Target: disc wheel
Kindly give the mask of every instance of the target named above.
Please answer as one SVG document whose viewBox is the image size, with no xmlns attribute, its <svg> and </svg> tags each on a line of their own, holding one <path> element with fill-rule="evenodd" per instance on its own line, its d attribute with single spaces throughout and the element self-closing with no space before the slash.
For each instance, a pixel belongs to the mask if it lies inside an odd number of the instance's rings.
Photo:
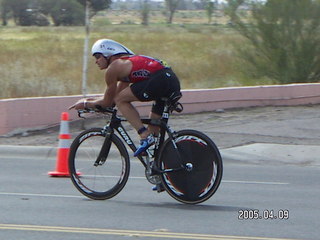
<svg viewBox="0 0 320 240">
<path fill-rule="evenodd" d="M 209 199 L 217 190 L 221 181 L 223 169 L 221 156 L 219 150 L 211 139 L 201 132 L 193 130 L 183 130 L 178 132 L 174 141 L 177 149 L 174 146 L 172 140 L 168 139 L 165 142 L 161 151 L 159 159 L 159 164 L 160 170 L 164 171 L 172 169 L 177 169 L 181 168 L 181 164 L 188 167 L 184 169 L 161 174 L 161 179 L 164 187 L 171 197 L 179 201 L 188 204 L 195 204 L 203 202 Z"/>
</svg>

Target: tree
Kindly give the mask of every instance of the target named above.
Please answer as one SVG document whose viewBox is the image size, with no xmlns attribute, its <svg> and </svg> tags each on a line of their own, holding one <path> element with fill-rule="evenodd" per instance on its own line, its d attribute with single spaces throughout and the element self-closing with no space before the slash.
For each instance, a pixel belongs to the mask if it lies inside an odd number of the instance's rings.
<svg viewBox="0 0 320 240">
<path fill-rule="evenodd" d="M 214 3 L 210 0 L 207 1 L 206 11 L 208 19 L 208 24 L 210 24 L 212 20 L 212 16 L 214 9 Z"/>
<path fill-rule="evenodd" d="M 168 12 L 169 10 L 167 22 L 168 24 L 172 24 L 174 14 L 178 6 L 180 0 L 165 0 L 165 2 Z"/>
<path fill-rule="evenodd" d="M 90 0 L 90 18 L 91 18 L 96 15 L 99 11 L 102 11 L 106 9 L 110 8 L 110 6 L 112 2 L 112 0 Z M 84 8 L 86 4 L 86 0 L 77 0 Z"/>
<path fill-rule="evenodd" d="M 35 0 L 0 0 L 1 8 L 2 25 L 7 25 L 8 15 L 12 15 L 14 19 L 14 22 L 18 25 L 27 26 L 36 25 L 41 26 L 48 25 L 49 23 L 48 19 L 39 11 L 37 5 L 37 1 Z"/>
<path fill-rule="evenodd" d="M 143 0 L 143 2 L 141 4 L 141 9 L 142 25 L 148 26 L 147 25 L 149 24 L 149 20 L 150 6 L 148 0 Z"/>
<path fill-rule="evenodd" d="M 80 3 L 74 0 L 55 0 L 55 4 L 51 10 L 50 9 L 50 14 L 52 17 L 55 26 L 59 26 L 62 25 L 66 26 L 71 25 L 84 25 L 85 17 L 85 15 L 83 7 Z"/>
<path fill-rule="evenodd" d="M 26 13 L 27 8 L 28 10 L 29 0 L 3 0 L 3 6 L 2 8 L 6 10 L 6 11 L 3 16 L 4 16 L 7 22 L 6 15 L 8 12 L 12 12 L 12 15 L 14 19 L 14 22 L 18 25 L 20 25 L 23 20 L 21 20 L 25 17 Z"/>
<path fill-rule="evenodd" d="M 269 0 L 265 3 L 254 3 L 243 0 L 229 0 L 229 7 L 226 13 L 231 17 L 232 25 L 250 43 L 250 47 L 239 49 L 240 56 L 247 62 L 257 77 L 266 76 L 281 83 L 308 82 L 320 81 L 320 37 L 319 33 L 320 27 L 320 5 L 319 1 L 307 0 Z M 252 15 L 245 21 L 240 17 L 238 11 L 241 6 L 247 3 L 250 7 Z"/>
<path fill-rule="evenodd" d="M 0 0 L 0 9 L 1 13 L 2 25 L 5 26 L 7 25 L 7 16 L 8 10 L 4 0 Z"/>
<path fill-rule="evenodd" d="M 47 17 L 51 16 L 55 25 L 84 25 L 84 12 L 85 4 L 86 0 L 0 0 L 0 6 L 2 22 L 3 26 L 7 24 L 7 20 L 9 13 L 13 18 L 15 23 L 18 25 L 28 26 L 33 25 L 48 25 L 49 23 Z M 91 9 L 90 13 L 90 17 L 93 17 L 99 11 L 109 8 L 112 0 L 90 0 Z"/>
</svg>

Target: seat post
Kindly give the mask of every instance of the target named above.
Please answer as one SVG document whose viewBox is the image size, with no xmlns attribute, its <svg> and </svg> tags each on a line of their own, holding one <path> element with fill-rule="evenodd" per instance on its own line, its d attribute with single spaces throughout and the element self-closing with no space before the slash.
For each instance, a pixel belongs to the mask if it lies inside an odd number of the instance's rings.
<svg viewBox="0 0 320 240">
<path fill-rule="evenodd" d="M 167 100 L 165 104 L 164 109 L 162 115 L 162 119 L 166 120 L 167 123 L 169 118 L 170 112 L 170 102 Z"/>
</svg>

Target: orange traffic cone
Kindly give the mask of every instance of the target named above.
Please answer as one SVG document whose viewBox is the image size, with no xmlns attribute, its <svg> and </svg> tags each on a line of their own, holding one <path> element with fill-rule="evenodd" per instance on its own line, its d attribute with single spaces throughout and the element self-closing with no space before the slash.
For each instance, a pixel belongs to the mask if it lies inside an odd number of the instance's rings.
<svg viewBox="0 0 320 240">
<path fill-rule="evenodd" d="M 61 120 L 59 138 L 59 144 L 57 152 L 56 166 L 56 170 L 54 171 L 48 172 L 48 176 L 49 175 L 53 177 L 66 177 L 70 176 L 69 172 L 68 163 L 68 159 L 70 147 L 70 142 L 71 136 L 69 133 L 69 115 L 66 111 L 61 114 Z"/>
</svg>

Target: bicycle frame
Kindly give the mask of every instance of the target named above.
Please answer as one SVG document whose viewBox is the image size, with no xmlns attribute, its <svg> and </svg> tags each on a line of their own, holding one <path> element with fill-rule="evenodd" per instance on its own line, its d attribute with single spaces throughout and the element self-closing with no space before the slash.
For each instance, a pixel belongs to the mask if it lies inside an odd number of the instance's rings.
<svg viewBox="0 0 320 240">
<path fill-rule="evenodd" d="M 210 198 L 216 191 L 221 181 L 222 173 L 222 162 L 220 153 L 214 142 L 205 134 L 197 130 L 187 129 L 175 132 L 168 125 L 168 120 L 172 111 L 182 112 L 183 106 L 176 101 L 182 96 L 177 94 L 165 100 L 165 107 L 162 116 L 158 119 L 141 118 L 143 125 L 155 126 L 160 129 L 155 144 L 136 157 L 145 168 L 145 176 L 149 183 L 155 185 L 158 192 L 165 190 L 175 199 L 183 203 L 192 204 L 200 203 Z M 102 128 L 91 128 L 80 133 L 72 143 L 69 158 L 69 166 L 72 182 L 81 193 L 90 198 L 97 200 L 103 200 L 112 198 L 122 190 L 127 182 L 130 172 L 130 156 L 128 146 L 134 153 L 137 148 L 125 128 L 128 125 L 123 123 L 126 119 L 117 115 L 117 109 L 96 107 L 92 109 L 78 110 L 79 117 L 86 113 L 100 113 L 109 114 L 107 124 Z M 82 177 L 77 173 L 77 169 L 82 170 Z M 90 161 L 82 161 L 86 158 Z"/>
<path fill-rule="evenodd" d="M 109 139 L 114 133 L 114 128 L 120 136 L 133 152 L 135 152 L 137 148 L 125 129 L 121 123 L 128 120 L 117 116 L 117 112 L 114 108 L 113 110 L 107 112 L 113 113 L 109 124 L 104 127 L 105 132 L 106 136 L 104 142 L 97 159 L 94 165 L 96 166 L 100 164 L 103 164 L 107 157 L 110 149 L 110 143 Z M 173 140 L 174 138 L 174 133 L 171 129 L 167 124 L 169 119 L 170 113 L 169 105 L 166 104 L 161 118 L 157 119 L 143 118 L 141 119 L 142 123 L 146 124 L 160 127 L 160 136 L 156 142 L 155 146 L 154 155 L 154 159 L 157 160 L 159 156 L 160 149 L 164 142 L 166 133 L 168 134 L 168 138 L 172 140 L 173 145 L 176 150 L 178 148 Z M 160 171 L 157 166 L 153 170 L 158 173 L 175 171 L 185 169 L 180 156 L 179 151 L 177 151 L 177 156 L 181 166 L 181 168 L 175 169 L 168 169 L 164 171 Z M 146 162 L 143 157 L 144 156 L 139 155 L 138 158 L 145 168 L 149 167 Z"/>
</svg>

